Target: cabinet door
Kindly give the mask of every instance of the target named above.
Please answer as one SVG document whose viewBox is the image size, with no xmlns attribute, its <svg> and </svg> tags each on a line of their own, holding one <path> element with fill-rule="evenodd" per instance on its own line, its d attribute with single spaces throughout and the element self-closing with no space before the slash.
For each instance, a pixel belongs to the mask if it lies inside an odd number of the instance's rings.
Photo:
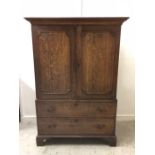
<svg viewBox="0 0 155 155">
<path fill-rule="evenodd" d="M 98 98 L 102 99 L 107 98 L 115 98 L 116 90 L 117 71 L 119 47 L 119 40 L 120 28 L 116 26 L 114 27 L 92 26 L 84 26 L 80 27 L 80 25 L 77 30 L 77 38 L 78 46 L 77 50 L 78 60 L 78 86 L 77 93 L 78 97 L 83 98 L 89 99 L 90 98 Z"/>
<path fill-rule="evenodd" d="M 72 62 L 74 47 L 74 31 L 72 27 L 67 26 L 33 26 L 32 29 L 33 34 L 34 56 L 35 69 L 36 87 L 36 94 L 38 99 L 43 99 L 64 98 L 68 98 L 72 97 L 73 93 L 74 86 L 73 85 L 74 81 L 73 68 L 73 60 Z"/>
</svg>

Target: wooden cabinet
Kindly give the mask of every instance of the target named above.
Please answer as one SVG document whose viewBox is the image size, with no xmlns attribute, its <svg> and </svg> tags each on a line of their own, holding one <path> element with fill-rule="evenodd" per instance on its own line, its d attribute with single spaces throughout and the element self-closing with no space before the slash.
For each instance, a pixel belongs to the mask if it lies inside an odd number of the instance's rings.
<svg viewBox="0 0 155 155">
<path fill-rule="evenodd" d="M 68 137 L 85 138 L 101 138 L 105 142 L 111 145 L 116 145 L 115 127 L 116 121 L 116 108 L 117 106 L 116 93 L 118 62 L 121 24 L 128 18 L 123 17 L 121 18 L 25 18 L 32 23 L 33 52 L 34 58 L 36 89 L 36 106 L 38 130 L 37 145 L 42 145 L 46 144 L 45 141 L 53 140 L 56 138 Z"/>
</svg>

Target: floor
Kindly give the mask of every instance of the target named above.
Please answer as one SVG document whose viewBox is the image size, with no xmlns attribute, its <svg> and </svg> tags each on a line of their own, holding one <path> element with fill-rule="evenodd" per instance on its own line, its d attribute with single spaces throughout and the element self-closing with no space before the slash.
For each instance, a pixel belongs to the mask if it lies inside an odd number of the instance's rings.
<svg viewBox="0 0 155 155">
<path fill-rule="evenodd" d="M 32 121 L 22 121 L 22 123 L 20 123 L 20 132 L 19 130 L 20 138 L 20 155 L 134 155 L 134 150 L 135 146 L 134 139 L 134 121 L 119 121 L 118 120 L 116 129 L 117 141 L 117 147 L 112 147 L 102 144 L 61 144 L 47 145 L 42 147 L 38 147 L 37 148 L 35 139 L 36 137 L 37 131 L 36 126 L 36 122 L 31 120 Z"/>
</svg>

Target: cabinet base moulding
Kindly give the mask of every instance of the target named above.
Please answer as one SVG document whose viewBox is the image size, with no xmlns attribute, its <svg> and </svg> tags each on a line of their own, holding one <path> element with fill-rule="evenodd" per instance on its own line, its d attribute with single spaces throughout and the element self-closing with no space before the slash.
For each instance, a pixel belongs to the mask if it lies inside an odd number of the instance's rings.
<svg viewBox="0 0 155 155">
<path fill-rule="evenodd" d="M 92 136 L 87 135 L 89 136 L 83 135 L 85 136 L 79 136 L 79 135 L 77 136 L 61 135 L 61 137 L 56 135 L 38 135 L 36 138 L 37 147 L 38 146 L 43 146 L 49 144 L 105 144 L 111 146 L 116 146 L 116 136 L 96 136 L 96 135 L 94 136 L 90 135 Z"/>
</svg>

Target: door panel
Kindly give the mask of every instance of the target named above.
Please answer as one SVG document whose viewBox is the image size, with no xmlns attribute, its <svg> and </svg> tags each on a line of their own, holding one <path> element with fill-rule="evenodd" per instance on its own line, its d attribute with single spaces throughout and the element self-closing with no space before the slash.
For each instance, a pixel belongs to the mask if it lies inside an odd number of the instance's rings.
<svg viewBox="0 0 155 155">
<path fill-rule="evenodd" d="M 40 85 L 40 90 L 43 91 L 48 92 L 52 94 L 65 94 L 69 92 L 71 88 L 70 81 L 70 51 L 69 39 L 66 34 L 65 32 L 58 32 L 52 31 L 50 32 L 43 32 L 39 35 L 38 42 L 38 51 L 40 52 L 39 56 L 41 69 L 40 67 L 40 80 L 41 78 Z"/>
<path fill-rule="evenodd" d="M 33 52 L 35 52 L 35 59 L 37 66 L 36 65 L 38 75 L 36 80 L 37 82 L 39 98 L 46 98 L 44 99 L 51 98 L 67 98 L 71 97 L 71 96 L 73 89 L 73 84 L 72 86 L 73 81 L 72 70 L 73 72 L 72 55 L 73 57 L 72 52 L 74 47 L 74 43 L 73 41 L 74 37 L 74 33 L 73 29 L 66 28 L 62 27 L 55 27 L 49 26 L 51 27 L 39 27 L 35 29 L 36 31 L 35 35 L 36 39 L 37 49 Z"/>
<path fill-rule="evenodd" d="M 79 96 L 82 98 L 112 98 L 112 97 L 114 93 L 114 79 L 115 69 L 114 71 L 115 63 L 115 56 L 117 52 L 115 48 L 115 42 L 116 37 L 115 32 L 109 30 L 105 30 L 105 29 L 100 27 L 96 30 L 92 29 L 95 27 L 91 26 L 93 27 L 82 27 L 81 32 L 81 48 L 80 59 L 81 63 L 79 71 L 80 76 L 79 77 L 80 89 L 79 93 L 80 92 Z"/>
</svg>

